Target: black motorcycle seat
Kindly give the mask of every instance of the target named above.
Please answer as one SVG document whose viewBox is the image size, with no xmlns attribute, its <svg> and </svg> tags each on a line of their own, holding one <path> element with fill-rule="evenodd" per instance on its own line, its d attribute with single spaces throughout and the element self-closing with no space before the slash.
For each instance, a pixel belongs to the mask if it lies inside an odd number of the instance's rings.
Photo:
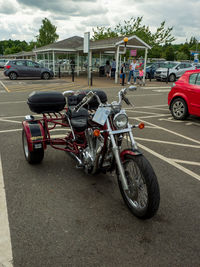
<svg viewBox="0 0 200 267">
<path fill-rule="evenodd" d="M 68 111 L 68 115 L 70 119 L 71 124 L 74 130 L 80 132 L 84 131 L 87 127 L 88 118 L 89 114 L 87 109 L 83 108 L 82 108 L 77 112 L 73 111 L 73 108 L 70 108 Z"/>
</svg>

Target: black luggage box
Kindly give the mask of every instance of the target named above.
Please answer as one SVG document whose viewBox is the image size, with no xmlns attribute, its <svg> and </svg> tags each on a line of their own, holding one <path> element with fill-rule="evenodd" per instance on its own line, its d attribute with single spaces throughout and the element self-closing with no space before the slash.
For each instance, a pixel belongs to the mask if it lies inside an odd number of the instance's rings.
<svg viewBox="0 0 200 267">
<path fill-rule="evenodd" d="M 63 110 L 66 104 L 66 100 L 63 94 L 59 92 L 53 91 L 46 91 L 44 92 L 34 92 L 29 95 L 27 103 L 28 104 L 31 111 L 37 113 L 52 113 L 59 112 Z"/>
<path fill-rule="evenodd" d="M 100 90 L 85 90 L 76 95 L 68 96 L 68 106 L 74 106 L 81 102 L 81 101 L 88 92 L 92 91 L 96 93 L 99 97 L 101 101 L 101 102 L 105 104 L 107 101 L 107 96 L 105 92 Z M 96 97 L 94 96 L 90 101 L 89 103 L 84 106 L 85 108 L 90 109 L 97 109 L 99 105 L 99 104 Z"/>
</svg>

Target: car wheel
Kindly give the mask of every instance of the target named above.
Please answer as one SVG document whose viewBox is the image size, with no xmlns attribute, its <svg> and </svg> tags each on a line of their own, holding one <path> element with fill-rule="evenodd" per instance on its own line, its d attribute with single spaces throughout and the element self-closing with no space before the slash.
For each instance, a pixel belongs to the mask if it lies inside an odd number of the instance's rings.
<svg viewBox="0 0 200 267">
<path fill-rule="evenodd" d="M 169 81 L 172 82 L 174 82 L 176 80 L 176 76 L 173 74 L 172 73 L 169 77 Z"/>
<path fill-rule="evenodd" d="M 17 78 L 17 74 L 15 72 L 11 72 L 9 75 L 10 80 L 16 80 Z"/>
<path fill-rule="evenodd" d="M 177 98 L 173 100 L 171 105 L 170 108 L 172 116 L 177 120 L 184 120 L 188 115 L 188 108 L 186 102 L 181 98 Z"/>
<path fill-rule="evenodd" d="M 50 78 L 50 74 L 48 72 L 44 72 L 46 73 L 43 73 L 42 78 L 46 80 L 48 80 Z"/>
</svg>

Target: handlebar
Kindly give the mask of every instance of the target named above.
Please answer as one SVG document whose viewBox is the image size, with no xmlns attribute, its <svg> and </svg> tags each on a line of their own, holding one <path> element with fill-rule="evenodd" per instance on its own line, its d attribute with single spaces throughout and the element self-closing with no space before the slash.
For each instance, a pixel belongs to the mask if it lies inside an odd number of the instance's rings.
<svg viewBox="0 0 200 267">
<path fill-rule="evenodd" d="M 137 87 L 135 86 L 129 86 L 131 87 L 121 89 L 118 93 L 118 100 L 119 98 L 118 104 L 122 104 L 121 103 L 123 99 L 127 105 L 135 106 L 125 97 L 125 96 L 127 92 L 127 90 L 132 91 L 138 90 L 137 89 Z"/>
<path fill-rule="evenodd" d="M 100 106 L 102 103 L 99 97 L 95 92 L 91 91 L 89 91 L 79 103 L 78 103 L 74 109 L 75 112 L 78 112 L 80 109 L 82 107 L 90 101 L 94 96 L 96 97 L 98 102 Z M 118 97 L 119 101 L 116 103 L 119 105 L 121 104 L 122 100 L 128 105 L 134 106 L 125 95 L 126 95 L 127 91 L 127 90 L 132 91 L 138 90 L 136 86 L 131 86 L 127 88 L 126 87 L 121 89 L 118 93 Z M 74 95 L 75 92 L 70 90 L 69 91 L 65 91 L 64 90 L 63 95 L 66 96 Z"/>
</svg>

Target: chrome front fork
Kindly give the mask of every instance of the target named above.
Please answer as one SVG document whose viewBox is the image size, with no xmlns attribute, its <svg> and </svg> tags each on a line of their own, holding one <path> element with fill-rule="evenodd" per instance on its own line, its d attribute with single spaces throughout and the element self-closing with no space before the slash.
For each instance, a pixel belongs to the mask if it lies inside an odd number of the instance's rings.
<svg viewBox="0 0 200 267">
<path fill-rule="evenodd" d="M 121 183 L 122 181 L 122 185 L 124 189 L 124 190 L 128 190 L 128 186 L 123 166 L 121 162 L 120 155 L 119 147 L 117 145 L 115 141 L 114 134 L 115 131 L 112 131 L 110 124 L 109 119 L 107 119 L 107 126 L 109 134 L 111 139 L 112 145 L 113 154 L 114 154 L 117 165 L 119 170 L 120 177 Z M 130 131 L 126 131 L 129 132 L 129 135 L 132 145 L 133 148 L 137 148 L 137 146 L 135 142 L 131 131 L 131 127 L 130 129 L 129 127 Z M 118 132 L 117 130 L 116 132 Z"/>
</svg>

